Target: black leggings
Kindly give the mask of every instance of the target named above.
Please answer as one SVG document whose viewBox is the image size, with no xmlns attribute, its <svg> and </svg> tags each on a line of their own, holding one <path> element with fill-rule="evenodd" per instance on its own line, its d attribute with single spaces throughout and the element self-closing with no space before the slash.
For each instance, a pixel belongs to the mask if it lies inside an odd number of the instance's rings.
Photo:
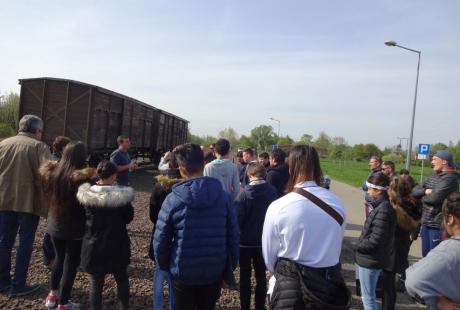
<svg viewBox="0 0 460 310">
<path fill-rule="evenodd" d="M 67 304 L 69 299 L 79 264 L 80 264 L 80 256 L 82 241 L 80 240 L 64 240 L 53 237 L 51 239 L 55 250 L 56 256 L 54 266 L 51 275 L 51 290 L 59 290 L 58 299 L 58 303 L 62 305 Z"/>
<path fill-rule="evenodd" d="M 127 272 L 126 268 L 113 274 L 117 285 L 118 296 L 120 301 L 120 309 L 125 310 L 129 308 L 129 281 Z M 105 279 L 105 274 L 100 275 L 96 275 L 92 274 L 91 277 L 90 303 L 91 309 L 96 310 L 102 309 L 102 293 L 104 285 Z"/>
<path fill-rule="evenodd" d="M 382 300 L 382 310 L 393 310 L 395 309 L 396 299 L 397 297 L 395 281 L 395 273 L 390 271 L 383 270 L 382 272 L 383 274 L 384 288 Z"/>
</svg>

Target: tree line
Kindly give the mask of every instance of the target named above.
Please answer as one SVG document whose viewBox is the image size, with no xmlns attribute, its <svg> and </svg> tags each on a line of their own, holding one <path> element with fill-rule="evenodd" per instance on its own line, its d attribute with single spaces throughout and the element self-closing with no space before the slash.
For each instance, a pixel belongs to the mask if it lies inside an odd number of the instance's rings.
<svg viewBox="0 0 460 310">
<path fill-rule="evenodd" d="M 323 131 L 315 138 L 312 134 L 304 133 L 297 142 L 288 135 L 284 136 L 278 136 L 274 131 L 273 127 L 268 125 L 261 125 L 252 129 L 248 135 L 239 135 L 234 128 L 226 128 L 222 130 L 215 136 L 208 135 L 204 136 L 195 135 L 190 132 L 188 137 L 190 142 L 206 146 L 216 142 L 220 138 L 224 138 L 230 141 L 234 151 L 240 148 L 250 147 L 260 151 L 271 151 L 274 145 L 282 147 L 286 147 L 299 144 L 311 144 L 316 148 L 323 158 L 339 161 L 345 161 L 349 160 L 360 161 L 366 161 L 372 156 L 376 155 L 381 157 L 385 160 L 390 160 L 396 163 L 404 163 L 406 151 L 402 149 L 401 145 L 397 145 L 380 149 L 376 144 L 361 144 L 349 145 L 344 137 L 336 136 L 332 137 Z M 460 164 L 460 138 L 455 145 L 452 141 L 447 145 L 442 143 L 438 143 L 431 145 L 431 150 L 432 154 L 441 149 L 449 150 L 454 156 L 456 162 Z M 413 153 L 415 157 L 418 151 L 416 146 Z"/>
<path fill-rule="evenodd" d="M 361 144 L 349 145 L 345 138 L 338 136 L 332 137 L 323 131 L 316 138 L 312 135 L 307 133 L 303 134 L 300 139 L 296 141 L 288 135 L 282 136 L 278 136 L 275 132 L 273 127 L 269 125 L 259 125 L 251 130 L 248 134 L 239 135 L 236 130 L 230 127 L 222 130 L 218 132 L 217 136 L 208 135 L 204 136 L 195 135 L 189 132 L 188 137 L 189 141 L 197 144 L 207 146 L 216 142 L 218 138 L 224 138 L 229 140 L 234 150 L 250 147 L 260 151 L 271 151 L 274 145 L 283 146 L 290 146 L 298 144 L 311 144 L 316 147 L 322 157 L 339 161 L 353 160 L 358 161 L 367 161 L 369 157 L 375 155 L 380 156 L 385 160 L 391 160 L 396 163 L 403 163 L 405 158 L 405 152 L 400 145 L 381 149 L 374 144 Z M 14 135 L 16 133 L 19 113 L 19 94 L 12 92 L 0 96 L 0 139 Z M 460 138 L 456 144 L 450 141 L 448 145 L 441 143 L 436 143 L 431 146 L 431 152 L 434 154 L 437 150 L 446 149 L 450 151 L 454 156 L 456 163 L 460 163 Z M 418 153 L 415 147 L 413 154 Z"/>
</svg>

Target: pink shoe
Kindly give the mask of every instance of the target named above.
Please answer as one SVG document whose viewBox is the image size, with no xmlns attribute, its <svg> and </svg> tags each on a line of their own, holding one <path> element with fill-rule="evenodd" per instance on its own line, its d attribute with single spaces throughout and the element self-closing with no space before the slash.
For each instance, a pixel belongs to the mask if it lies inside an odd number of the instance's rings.
<svg viewBox="0 0 460 310">
<path fill-rule="evenodd" d="M 48 308 L 56 308 L 57 304 L 57 296 L 52 293 L 49 293 L 47 297 L 45 302 L 45 306 Z"/>
</svg>

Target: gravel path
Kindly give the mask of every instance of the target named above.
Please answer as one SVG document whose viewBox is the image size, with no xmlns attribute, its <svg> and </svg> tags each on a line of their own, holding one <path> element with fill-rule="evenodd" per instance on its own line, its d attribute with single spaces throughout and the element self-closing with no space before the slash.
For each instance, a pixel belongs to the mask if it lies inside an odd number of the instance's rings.
<svg viewBox="0 0 460 310">
<path fill-rule="evenodd" d="M 130 302 L 133 309 L 151 309 L 152 291 L 152 271 L 153 265 L 147 255 L 152 226 L 149 219 L 148 206 L 153 175 L 152 171 L 141 170 L 133 174 L 132 179 L 136 192 L 134 204 L 135 214 L 134 220 L 128 227 L 132 244 L 131 248 L 132 252 L 131 263 L 128 271 L 130 276 L 131 296 Z M 30 296 L 12 299 L 5 294 L 0 294 L 0 309 L 44 309 L 44 300 L 48 292 L 49 284 L 49 272 L 42 264 L 41 246 L 47 221 L 41 220 L 38 228 L 30 265 L 28 281 L 32 283 L 41 283 L 41 289 Z M 81 304 L 81 309 L 88 309 L 89 277 L 84 273 L 78 273 L 75 282 L 72 294 L 72 300 Z M 345 279 L 354 293 L 354 280 L 353 253 L 351 249 L 353 238 L 347 238 L 344 243 L 342 258 Z M 103 297 L 104 303 L 104 309 L 117 309 L 116 285 L 112 276 L 107 276 Z M 236 291 L 223 290 L 217 309 L 239 309 L 239 295 Z M 407 296 L 399 294 L 397 309 L 420 309 L 420 307 L 411 302 Z M 360 300 L 354 295 L 353 304 L 353 309 L 362 309 Z"/>
</svg>

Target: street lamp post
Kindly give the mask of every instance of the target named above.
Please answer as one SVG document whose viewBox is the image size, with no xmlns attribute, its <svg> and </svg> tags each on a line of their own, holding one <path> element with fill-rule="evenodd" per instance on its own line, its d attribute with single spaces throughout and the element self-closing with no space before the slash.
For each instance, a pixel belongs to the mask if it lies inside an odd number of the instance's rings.
<svg viewBox="0 0 460 310">
<path fill-rule="evenodd" d="M 277 144 L 279 144 L 280 136 L 280 121 L 272 117 L 270 117 L 270 120 L 278 122 L 278 135 Z"/>
<path fill-rule="evenodd" d="M 399 146 L 401 149 L 402 145 L 402 140 L 406 140 L 406 151 L 407 153 L 408 144 L 408 140 L 410 140 L 406 137 L 397 137 L 398 140 L 399 138 Z"/>
<path fill-rule="evenodd" d="M 420 61 L 421 55 L 421 51 L 416 50 L 412 49 L 399 45 L 394 41 L 387 41 L 386 40 L 385 45 L 392 47 L 398 47 L 418 54 L 418 60 L 417 71 L 415 88 L 415 92 L 413 106 L 411 124 L 411 128 L 408 145 L 406 157 L 406 169 L 410 171 L 411 156 L 413 140 L 414 123 L 415 119 L 416 104 L 417 98 L 418 85 L 419 75 Z"/>
</svg>

